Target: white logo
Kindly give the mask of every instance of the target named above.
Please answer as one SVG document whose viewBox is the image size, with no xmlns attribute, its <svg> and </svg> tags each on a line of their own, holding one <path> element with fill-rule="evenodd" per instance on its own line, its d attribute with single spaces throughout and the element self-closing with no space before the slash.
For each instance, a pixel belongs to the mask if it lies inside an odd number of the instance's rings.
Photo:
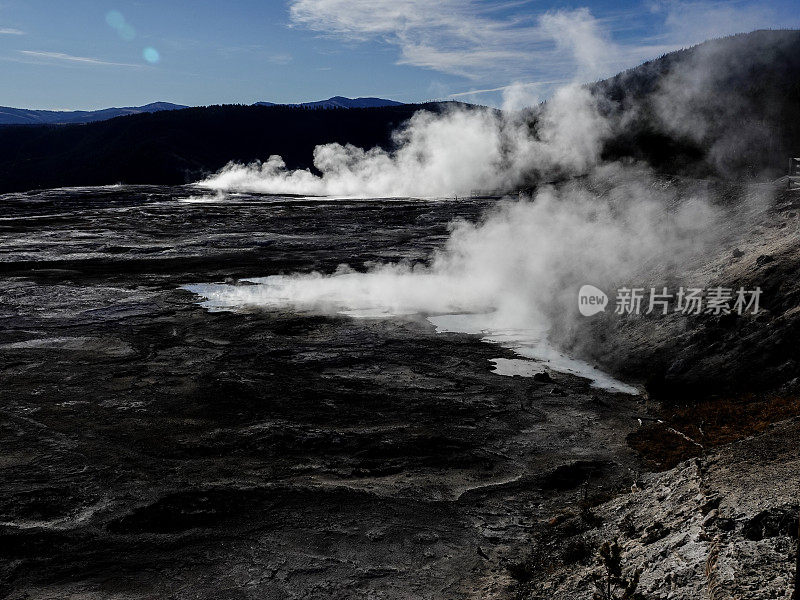
<svg viewBox="0 0 800 600">
<path fill-rule="evenodd" d="M 608 296 L 601 290 L 594 286 L 586 284 L 582 286 L 579 291 L 578 298 L 578 307 L 581 314 L 588 317 L 604 311 L 608 301 Z"/>
</svg>

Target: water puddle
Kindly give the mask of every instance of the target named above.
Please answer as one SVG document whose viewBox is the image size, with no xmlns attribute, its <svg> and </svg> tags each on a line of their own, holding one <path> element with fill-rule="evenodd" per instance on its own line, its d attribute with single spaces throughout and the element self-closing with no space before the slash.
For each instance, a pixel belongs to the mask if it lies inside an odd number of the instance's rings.
<svg viewBox="0 0 800 600">
<path fill-rule="evenodd" d="M 366 281 L 358 274 L 354 273 L 335 278 L 309 277 L 301 279 L 275 276 L 242 280 L 245 285 L 207 284 L 182 286 L 201 297 L 200 305 L 210 311 L 232 311 L 250 308 L 292 308 L 302 311 L 345 315 L 355 318 L 389 318 L 394 316 L 424 312 L 416 309 L 413 302 L 398 302 L 395 307 L 374 292 L 381 286 L 367 286 L 357 294 L 351 285 L 339 285 L 350 280 L 358 287 Z M 589 363 L 570 357 L 556 349 L 548 340 L 546 329 L 509 329 L 498 326 L 492 313 L 471 313 L 467 314 L 443 314 L 427 317 L 439 333 L 446 332 L 481 335 L 483 340 L 498 344 L 515 352 L 520 359 L 493 359 L 493 371 L 499 375 L 530 377 L 547 369 L 588 379 L 592 387 L 619 393 L 637 395 L 641 392 L 635 387 L 617 380 Z M 414 282 L 418 288 L 422 279 L 417 278 Z M 402 295 L 402 289 L 397 289 L 397 294 Z"/>
<path fill-rule="evenodd" d="M 453 314 L 434 316 L 428 318 L 439 333 L 447 332 L 480 335 L 484 341 L 495 343 L 512 350 L 522 358 L 518 359 L 492 358 L 493 370 L 497 375 L 531 377 L 547 369 L 557 372 L 570 374 L 589 380 L 592 387 L 609 391 L 633 395 L 637 395 L 641 392 L 635 387 L 624 383 L 603 372 L 587 362 L 572 358 L 556 349 L 548 340 L 545 330 L 527 329 L 497 329 L 492 327 L 492 314 Z"/>
</svg>

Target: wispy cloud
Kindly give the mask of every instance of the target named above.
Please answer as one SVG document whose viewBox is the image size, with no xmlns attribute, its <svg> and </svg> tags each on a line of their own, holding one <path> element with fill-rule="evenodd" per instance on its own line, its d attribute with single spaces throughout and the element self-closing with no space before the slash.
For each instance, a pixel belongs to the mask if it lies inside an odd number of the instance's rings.
<svg viewBox="0 0 800 600">
<path fill-rule="evenodd" d="M 62 62 L 76 64 L 103 66 L 117 66 L 139 68 L 143 65 L 107 61 L 96 58 L 70 55 L 65 53 L 57 52 L 42 51 L 20 50 L 19 53 L 27 57 L 49 62 Z"/>
<path fill-rule="evenodd" d="M 280 65 L 286 65 L 292 62 L 293 58 L 291 54 L 285 53 L 277 53 L 275 54 L 271 54 L 267 57 L 267 61 L 273 64 Z"/>
<path fill-rule="evenodd" d="M 425 68 L 469 79 L 492 91 L 512 81 L 526 80 L 551 81 L 567 78 L 592 79 L 613 73 L 629 64 L 630 55 L 646 48 L 623 48 L 612 39 L 610 21 L 596 18 L 587 8 L 532 13 L 528 2 L 487 2 L 480 0 L 372 0 L 358 3 L 347 0 L 290 0 L 290 17 L 292 24 L 353 43 L 376 40 L 398 47 L 397 63 Z M 635 56 L 636 61 L 650 56 Z"/>
<path fill-rule="evenodd" d="M 25 35 L 25 32 L 21 30 L 14 28 L 0 28 L 0 35 L 15 35 L 19 36 L 21 35 Z"/>
<path fill-rule="evenodd" d="M 453 98 L 471 96 L 499 92 L 503 92 L 510 89 L 517 88 L 521 86 L 526 87 L 536 87 L 544 85 L 556 85 L 569 83 L 570 79 L 555 79 L 557 80 L 517 83 L 485 89 L 475 89 L 467 91 L 448 94 L 447 98 Z"/>
<path fill-rule="evenodd" d="M 381 40 L 400 48 L 398 62 L 474 79 L 480 79 L 493 72 L 506 70 L 517 73 L 519 64 L 528 63 L 530 51 L 549 42 L 535 21 L 530 19 L 498 19 L 491 8 L 474 0 L 373 0 L 369 2 L 352 2 L 348 0 L 292 0 L 290 7 L 291 23 L 328 35 L 334 35 L 351 42 L 360 42 L 375 39 Z"/>
<path fill-rule="evenodd" d="M 503 84 L 519 80 L 544 82 L 573 78 L 588 80 L 604 76 L 675 49 L 700 42 L 711 37 L 768 26 L 782 26 L 770 9 L 739 0 L 722 2 L 713 0 L 644 0 L 638 8 L 616 12 L 602 19 L 595 17 L 588 8 L 544 12 L 532 10 L 529 2 L 469 0 L 373 0 L 358 2 L 350 0 L 289 0 L 292 26 L 305 28 L 352 43 L 379 41 L 398 48 L 397 63 L 421 67 L 469 79 L 489 91 L 502 91 Z M 647 33 L 631 34 L 646 15 L 653 22 Z"/>
</svg>

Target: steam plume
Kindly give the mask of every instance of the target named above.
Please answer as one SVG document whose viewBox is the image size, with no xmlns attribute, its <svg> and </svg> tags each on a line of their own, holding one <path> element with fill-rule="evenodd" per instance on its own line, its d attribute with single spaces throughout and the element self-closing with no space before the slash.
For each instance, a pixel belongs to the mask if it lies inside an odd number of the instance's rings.
<svg viewBox="0 0 800 600">
<path fill-rule="evenodd" d="M 539 122 L 535 135 L 531 134 L 528 119 L 519 113 L 506 114 L 486 108 L 452 108 L 439 115 L 426 111 L 418 111 L 393 137 L 397 150 L 391 151 L 375 148 L 364 150 L 351 145 L 329 144 L 318 146 L 313 155 L 314 165 L 322 174 L 316 175 L 307 170 L 287 170 L 281 157 L 271 156 L 266 162 L 247 165 L 229 164 L 217 175 L 201 183 L 202 187 L 215 190 L 359 197 L 421 197 L 464 195 L 476 190 L 510 190 L 532 175 L 555 172 L 581 174 L 598 161 L 603 135 L 608 130 L 599 115 L 594 97 L 585 88 L 576 85 L 562 88 L 536 115 Z"/>
<path fill-rule="evenodd" d="M 457 222 L 446 245 L 425 264 L 392 263 L 376 266 L 362 273 L 343 265 L 330 276 L 318 273 L 257 279 L 258 286 L 212 286 L 201 291 L 216 306 L 289 306 L 302 310 L 388 314 L 492 313 L 491 328 L 545 328 L 552 316 L 567 307 L 575 311 L 575 292 L 584 282 L 603 288 L 641 274 L 645 266 L 671 264 L 684 265 L 724 236 L 724 213 L 698 194 L 678 200 L 676 189 L 658 189 L 647 169 L 608 165 L 596 168 L 586 179 L 559 186 L 545 186 L 532 198 L 502 202 L 478 223 Z"/>
<path fill-rule="evenodd" d="M 440 115 L 420 111 L 395 135 L 395 151 L 330 144 L 316 148 L 313 162 L 321 174 L 287 170 L 279 156 L 251 166 L 231 165 L 202 185 L 210 189 L 368 197 L 461 195 L 475 189 L 510 190 L 532 182 L 537 186 L 532 197 L 501 201 L 477 223 L 457 222 L 447 243 L 424 264 L 390 263 L 371 267 L 362 273 L 344 264 L 331 274 L 314 273 L 258 278 L 255 286 L 205 286 L 192 288 L 217 307 L 265 306 L 378 315 L 476 313 L 484 315 L 482 329 L 543 330 L 577 317 L 577 289 L 588 283 L 610 292 L 620 285 L 665 284 L 665 277 L 680 278 L 683 269 L 715 248 L 760 205 L 725 209 L 708 196 L 703 185 L 676 185 L 655 175 L 647 165 L 601 161 L 602 142 L 640 108 L 627 105 L 622 112 L 606 110 L 587 88 L 572 84 L 559 89 L 548 102 L 528 112 L 451 109 Z M 672 99 L 684 90 L 694 103 L 702 102 L 702 86 L 681 83 L 698 81 L 698 74 L 708 67 L 702 61 L 670 75 Z M 663 90 L 649 107 L 666 128 L 687 127 Z M 709 130 L 705 123 L 694 123 L 691 130 L 701 137 Z M 691 281 L 692 286 L 704 286 L 706 281 Z M 577 57 L 585 52 L 576 46 Z M 654 272 L 663 278 L 654 282 Z"/>
</svg>

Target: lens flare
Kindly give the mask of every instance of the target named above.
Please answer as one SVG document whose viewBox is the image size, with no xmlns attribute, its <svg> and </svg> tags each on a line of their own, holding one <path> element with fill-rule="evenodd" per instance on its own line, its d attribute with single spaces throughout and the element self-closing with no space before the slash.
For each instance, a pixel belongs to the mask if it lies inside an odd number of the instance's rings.
<svg viewBox="0 0 800 600">
<path fill-rule="evenodd" d="M 157 64 L 160 60 L 160 54 L 155 48 L 151 47 L 146 47 L 143 51 L 143 56 L 144 60 L 152 64 Z"/>
<path fill-rule="evenodd" d="M 126 22 L 124 17 L 120 11 L 114 10 L 110 10 L 106 15 L 106 21 L 108 25 L 115 29 L 119 29 L 125 26 Z"/>
<path fill-rule="evenodd" d="M 106 15 L 106 21 L 109 26 L 116 30 L 117 34 L 125 41 L 132 41 L 136 36 L 136 31 L 131 25 L 127 23 L 123 14 L 116 10 L 111 10 Z"/>
</svg>

